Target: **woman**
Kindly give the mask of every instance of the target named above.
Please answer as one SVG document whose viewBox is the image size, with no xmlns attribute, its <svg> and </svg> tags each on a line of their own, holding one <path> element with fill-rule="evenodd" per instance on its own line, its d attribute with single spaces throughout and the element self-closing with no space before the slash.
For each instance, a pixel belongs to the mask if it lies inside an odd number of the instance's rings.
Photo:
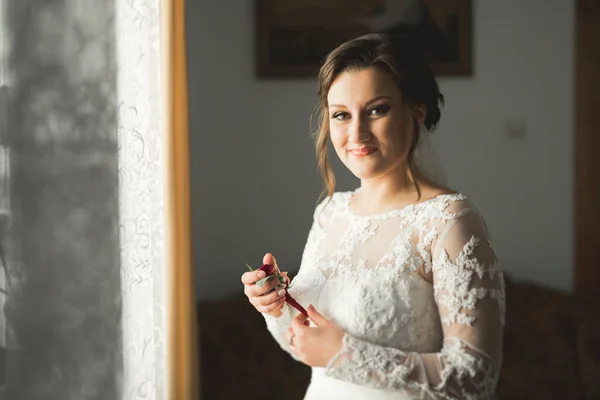
<svg viewBox="0 0 600 400">
<path fill-rule="evenodd" d="M 503 279 L 483 218 L 464 195 L 450 190 L 433 181 L 416 160 L 422 137 L 439 122 L 443 97 L 425 58 L 406 38 L 371 34 L 344 43 L 329 55 L 319 73 L 320 126 L 316 136 L 317 155 L 329 197 L 317 206 L 298 274 L 289 293 L 308 308 L 309 321 L 284 302 L 284 289 L 267 293 L 273 286 L 257 287 L 254 283 L 262 277 L 258 272 L 247 272 L 242 278 L 249 301 L 264 315 L 268 328 L 280 345 L 296 359 L 312 367 L 312 378 L 304 399 L 493 399 L 501 362 L 505 304 Z M 352 192 L 334 192 L 334 178 L 327 159 L 328 139 L 345 166 L 361 180 L 360 188 Z M 266 254 L 263 263 L 277 265 L 274 256 Z"/>
</svg>

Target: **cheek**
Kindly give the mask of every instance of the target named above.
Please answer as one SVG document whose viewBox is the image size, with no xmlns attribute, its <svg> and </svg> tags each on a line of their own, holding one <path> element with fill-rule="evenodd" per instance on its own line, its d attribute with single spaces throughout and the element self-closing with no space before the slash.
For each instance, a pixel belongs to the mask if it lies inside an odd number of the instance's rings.
<svg viewBox="0 0 600 400">
<path fill-rule="evenodd" d="M 392 123 L 382 124 L 380 131 L 379 129 L 380 134 L 385 141 L 390 145 L 397 150 L 402 150 L 406 149 L 407 151 L 410 146 L 412 134 L 409 127 L 406 126 L 406 124 L 396 122 Z"/>
<path fill-rule="evenodd" d="M 338 152 L 342 150 L 346 143 L 347 139 L 347 135 L 345 135 L 344 130 L 339 127 L 332 126 L 331 128 L 330 126 L 330 138 L 334 147 Z"/>
</svg>

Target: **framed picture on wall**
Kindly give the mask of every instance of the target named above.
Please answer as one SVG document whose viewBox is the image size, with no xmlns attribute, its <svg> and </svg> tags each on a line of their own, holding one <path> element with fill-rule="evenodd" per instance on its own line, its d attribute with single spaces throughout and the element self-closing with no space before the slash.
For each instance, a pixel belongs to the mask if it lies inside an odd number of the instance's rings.
<svg viewBox="0 0 600 400">
<path fill-rule="evenodd" d="M 472 72 L 472 0 L 256 0 L 256 39 L 257 71 L 259 78 L 307 78 L 314 77 L 325 57 L 331 50 L 346 40 L 371 32 L 397 33 L 408 28 L 422 41 L 432 62 L 432 66 L 437 76 L 469 76 Z"/>
</svg>

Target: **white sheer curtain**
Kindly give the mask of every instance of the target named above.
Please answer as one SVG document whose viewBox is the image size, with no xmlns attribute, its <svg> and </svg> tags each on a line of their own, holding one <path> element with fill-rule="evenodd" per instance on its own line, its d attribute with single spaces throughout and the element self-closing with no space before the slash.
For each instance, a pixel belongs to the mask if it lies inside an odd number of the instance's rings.
<svg viewBox="0 0 600 400">
<path fill-rule="evenodd" d="M 165 202 L 164 145 L 165 137 L 162 119 L 164 109 L 162 87 L 159 0 L 117 0 L 117 35 L 119 150 L 119 194 L 122 286 L 123 292 L 124 395 L 124 399 L 165 399 L 167 394 L 166 349 L 165 296 Z"/>
<path fill-rule="evenodd" d="M 8 120 L 7 109 L 9 98 L 9 81 L 10 77 L 6 61 L 8 52 L 9 34 L 7 27 L 8 19 L 4 4 L 0 3 L 0 256 L 4 258 L 4 248 L 3 243 L 10 224 L 10 187 L 9 183 L 10 171 L 10 151 L 8 133 L 9 125 Z M 7 345 L 6 334 L 6 320 L 3 312 L 9 288 L 4 260 L 0 259 L 0 362 L 4 362 L 5 350 Z M 0 371 L 4 371 L 4 366 L 0 366 Z M 0 383 L 5 379 L 2 376 Z"/>
<path fill-rule="evenodd" d="M 166 302 L 167 280 L 165 195 L 167 191 L 164 155 L 166 132 L 162 119 L 164 107 L 161 64 L 160 0 L 6 0 L 9 6 L 8 28 L 13 39 L 7 62 L 13 73 L 15 132 L 11 132 L 11 180 L 15 190 L 11 191 L 14 221 L 7 243 L 10 257 L 9 271 L 15 280 L 14 293 L 9 293 L 6 309 L 6 325 L 0 316 L 0 330 L 9 329 L 13 352 L 8 359 L 6 387 L 0 388 L 0 400 L 41 399 L 53 400 L 88 399 L 168 399 Z"/>
</svg>

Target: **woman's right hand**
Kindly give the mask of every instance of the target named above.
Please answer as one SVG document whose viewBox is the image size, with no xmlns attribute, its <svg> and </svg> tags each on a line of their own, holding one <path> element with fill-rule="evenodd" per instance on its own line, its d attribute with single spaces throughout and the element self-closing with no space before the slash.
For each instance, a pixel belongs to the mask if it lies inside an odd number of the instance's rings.
<svg viewBox="0 0 600 400">
<path fill-rule="evenodd" d="M 244 285 L 244 292 L 250 302 L 259 312 L 266 313 L 277 317 L 281 315 L 281 309 L 285 302 L 285 294 L 286 292 L 285 285 L 281 285 L 278 279 L 274 276 L 266 281 L 262 287 L 255 286 L 255 282 L 265 277 L 265 272 L 257 270 L 247 272 L 242 275 L 241 280 Z M 263 257 L 263 264 L 269 264 L 277 267 L 276 261 L 272 254 L 268 253 Z M 289 285 L 289 279 L 285 271 L 280 274 L 286 279 Z"/>
</svg>

